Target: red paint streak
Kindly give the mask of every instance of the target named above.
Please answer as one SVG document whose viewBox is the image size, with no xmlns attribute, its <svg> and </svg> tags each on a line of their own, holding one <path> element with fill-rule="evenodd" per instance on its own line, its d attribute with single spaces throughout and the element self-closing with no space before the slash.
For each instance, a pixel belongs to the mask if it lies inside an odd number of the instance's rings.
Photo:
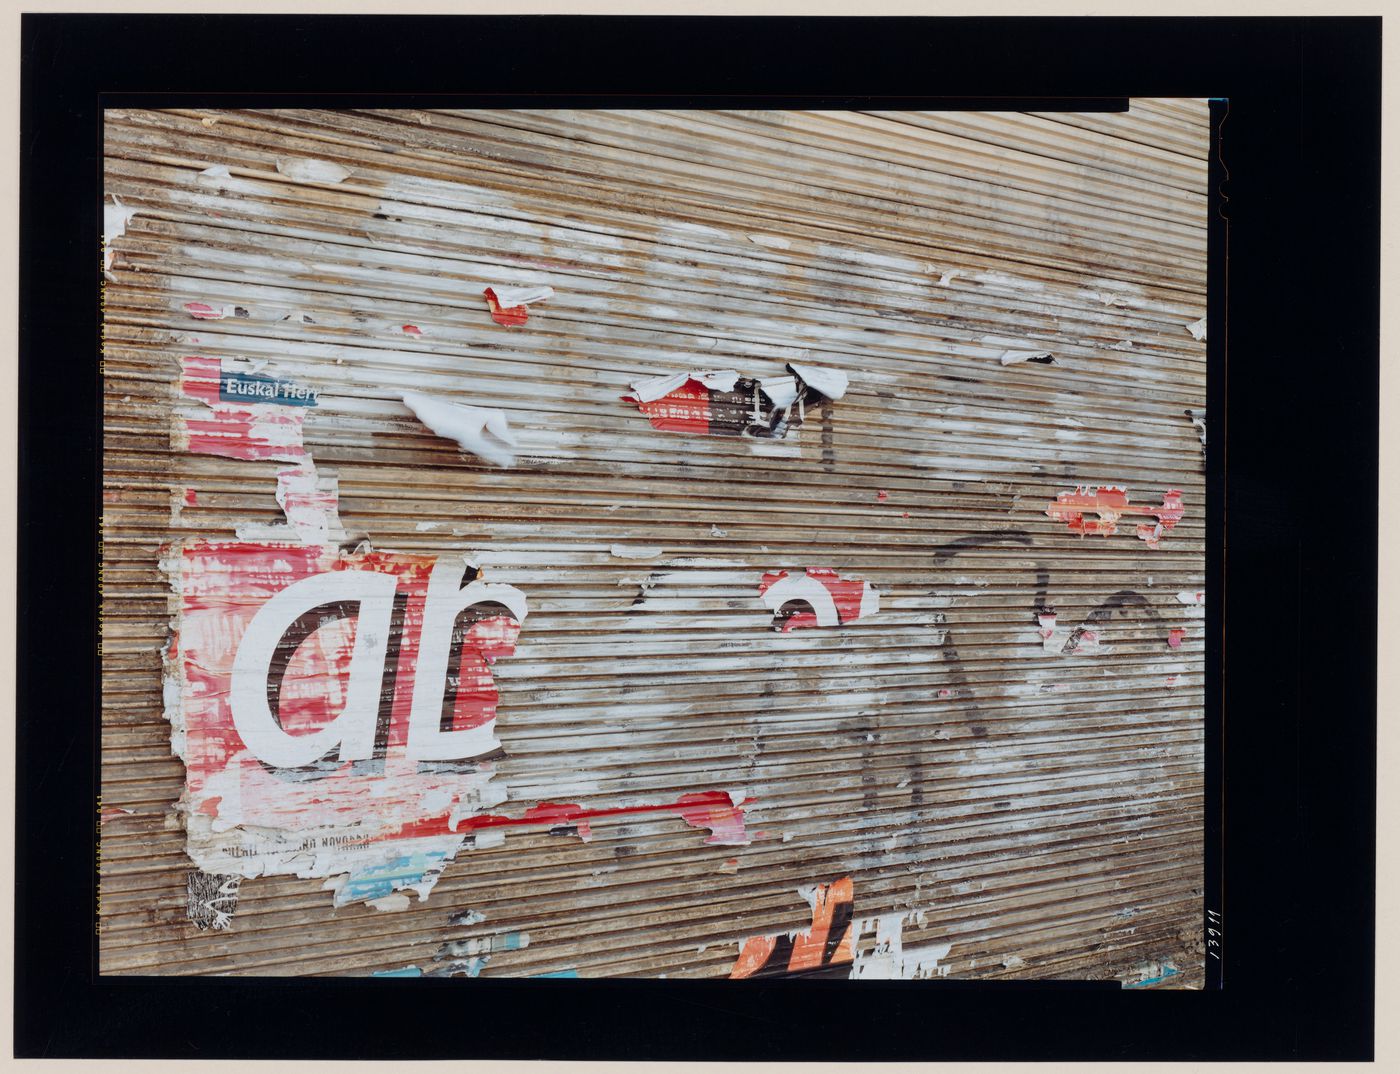
<svg viewBox="0 0 1400 1074">
<path fill-rule="evenodd" d="M 943 688 L 938 691 L 938 696 L 941 698 L 946 698 L 952 696 L 952 690 L 945 688 Z"/>
<path fill-rule="evenodd" d="M 1137 536 L 1155 550 L 1163 533 L 1169 532 L 1184 515 L 1180 489 L 1167 489 L 1160 507 L 1152 507 L 1130 504 L 1125 489 L 1120 486 L 1080 486 L 1070 492 L 1061 492 L 1045 510 L 1048 517 L 1065 522 L 1071 532 L 1108 536 L 1117 532 L 1117 520 L 1125 515 L 1154 517 L 1157 522 L 1140 524 L 1137 528 Z M 1097 519 L 1085 519 L 1085 513 L 1097 514 Z"/>
<path fill-rule="evenodd" d="M 403 325 L 401 330 L 405 334 L 416 336 L 421 336 L 422 332 L 421 329 L 414 325 L 410 324 Z"/>
<path fill-rule="evenodd" d="M 223 309 L 214 307 L 204 303 L 197 302 L 185 303 L 184 308 L 193 318 L 204 320 L 222 320 L 226 315 Z"/>
<path fill-rule="evenodd" d="M 195 489 L 191 488 L 187 488 L 185 491 L 184 500 L 185 505 L 190 506 L 197 506 L 197 494 Z"/>
<path fill-rule="evenodd" d="M 1168 644 L 1172 649 L 1179 649 L 1183 640 L 1187 635 L 1186 629 L 1182 628 L 1172 628 L 1169 633 Z"/>
<path fill-rule="evenodd" d="M 528 307 L 524 305 L 506 308 L 502 307 L 498 304 L 494 290 L 488 287 L 483 293 L 486 298 L 492 319 L 498 324 L 505 326 L 519 326 L 525 324 L 528 318 Z"/>
<path fill-rule="evenodd" d="M 882 501 L 888 500 L 889 496 L 888 490 L 881 490 L 877 491 L 877 500 Z"/>
<path fill-rule="evenodd" d="M 653 428 L 660 430 L 702 434 L 708 434 L 711 418 L 710 389 L 699 381 L 689 380 L 681 387 L 657 399 L 647 402 L 637 401 L 635 396 L 623 395 L 624 401 L 637 402 L 639 409 L 649 420 Z"/>
</svg>

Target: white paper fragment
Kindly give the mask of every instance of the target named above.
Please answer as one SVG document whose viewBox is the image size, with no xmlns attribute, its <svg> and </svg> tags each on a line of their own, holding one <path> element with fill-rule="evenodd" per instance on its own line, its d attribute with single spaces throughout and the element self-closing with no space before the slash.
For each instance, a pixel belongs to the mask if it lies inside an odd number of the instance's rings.
<svg viewBox="0 0 1400 1074">
<path fill-rule="evenodd" d="M 1045 351 L 1014 351 L 1008 350 L 1002 354 L 1000 361 L 1003 366 L 1026 362 L 1033 362 L 1039 364 L 1055 365 L 1059 364 L 1052 353 Z"/>
<path fill-rule="evenodd" d="M 465 450 L 499 466 L 508 467 L 514 464 L 514 454 L 510 449 L 518 445 L 503 411 L 457 404 L 418 392 L 406 391 L 401 397 L 410 410 L 430 429 L 439 436 L 456 441 Z M 486 437 L 487 432 L 509 447 L 504 447 Z"/>
<path fill-rule="evenodd" d="M 663 549 L 659 547 L 643 546 L 613 545 L 610 550 L 610 554 L 614 557 L 632 559 L 649 559 L 658 557 L 662 555 Z"/>
<path fill-rule="evenodd" d="M 857 935 L 864 935 L 873 925 L 875 932 L 875 947 L 867 954 L 856 953 L 850 974 L 850 979 L 873 979 L 916 980 L 947 975 L 948 968 L 939 966 L 939 961 L 947 956 L 951 949 L 951 944 L 928 945 L 904 950 L 902 943 L 902 926 L 912 914 L 892 913 L 860 922 Z"/>
<path fill-rule="evenodd" d="M 1130 340 L 1125 339 L 1113 344 L 1108 348 L 1117 351 L 1131 351 L 1134 347 L 1134 343 Z"/>
<path fill-rule="evenodd" d="M 1091 290 L 1086 292 L 1086 296 L 1101 302 L 1108 307 L 1123 307 L 1131 304 L 1129 297 L 1120 293 L 1106 290 L 1102 291 Z"/>
<path fill-rule="evenodd" d="M 113 257 L 112 241 L 124 234 L 127 224 L 140 210 L 123 206 L 114 194 L 113 205 L 104 205 L 104 270 L 110 269 Z"/>
<path fill-rule="evenodd" d="M 401 891 L 397 891 L 388 895 L 367 901 L 368 905 L 381 912 L 397 912 L 407 909 L 411 903 L 409 897 Z"/>
<path fill-rule="evenodd" d="M 651 377 L 631 382 L 631 386 L 638 402 L 651 402 L 679 389 L 692 379 L 699 382 L 709 389 L 724 392 L 732 391 L 740 375 L 734 370 L 710 370 L 708 371 L 696 371 Z"/>
<path fill-rule="evenodd" d="M 711 529 L 711 535 L 718 538 L 722 538 L 727 536 L 727 531 L 723 530 L 717 524 L 712 524 Z"/>
<path fill-rule="evenodd" d="M 848 375 L 841 371 L 788 362 L 787 369 L 804 383 L 813 388 L 830 400 L 838 400 L 844 396 L 848 386 Z"/>
<path fill-rule="evenodd" d="M 748 237 L 751 242 L 766 247 L 786 250 L 791 247 L 791 240 L 777 236 L 761 234 L 751 234 Z"/>
<path fill-rule="evenodd" d="M 1025 966 L 1025 961 L 1019 956 L 1012 955 L 1002 961 L 1001 965 L 1005 968 L 1010 969 L 1016 969 Z"/>
<path fill-rule="evenodd" d="M 774 378 L 763 378 L 759 380 L 761 389 L 769 398 L 775 408 L 786 408 L 794 402 L 798 393 L 797 380 L 795 376 Z"/>
<path fill-rule="evenodd" d="M 230 172 L 227 166 L 221 165 L 214 165 L 205 169 L 200 172 L 198 177 L 202 179 L 227 179 L 231 178 Z"/>
<path fill-rule="evenodd" d="M 948 287 L 954 278 L 959 275 L 961 270 L 954 269 L 947 272 L 942 273 L 939 280 L 939 286 Z"/>
<path fill-rule="evenodd" d="M 499 308 L 508 309 L 524 305 L 526 306 L 545 301 L 553 297 L 554 293 L 552 287 L 546 286 L 522 287 L 507 287 L 493 284 L 489 287 Z"/>
<path fill-rule="evenodd" d="M 276 169 L 281 174 L 299 182 L 330 183 L 340 183 L 352 174 L 349 170 L 333 162 L 304 158 L 277 158 Z"/>
<path fill-rule="evenodd" d="M 1202 318 L 1186 326 L 1187 331 L 1191 334 L 1194 339 L 1198 341 L 1205 341 L 1207 337 L 1207 318 L 1203 316 Z"/>
</svg>

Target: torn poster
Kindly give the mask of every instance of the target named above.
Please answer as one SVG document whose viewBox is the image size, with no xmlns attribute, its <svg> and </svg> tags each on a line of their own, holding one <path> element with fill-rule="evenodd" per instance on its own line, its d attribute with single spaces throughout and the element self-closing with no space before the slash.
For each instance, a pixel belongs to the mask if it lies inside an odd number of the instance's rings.
<svg viewBox="0 0 1400 1074">
<path fill-rule="evenodd" d="M 276 874 L 327 878 L 337 905 L 387 899 L 407 888 L 425 898 L 442 869 L 472 837 L 462 821 L 504 801 L 505 789 L 490 784 L 499 745 L 493 733 L 498 699 L 490 663 L 511 654 L 527 609 L 524 594 L 511 586 L 485 583 L 462 558 L 343 553 L 329 546 L 193 540 L 168 548 L 162 562 L 174 592 L 174 626 L 165 665 L 165 714 L 172 726 L 172 749 L 186 764 L 186 784 L 180 802 L 190 858 L 201 871 L 226 876 Z"/>
<path fill-rule="evenodd" d="M 245 363 L 223 363 L 217 358 L 190 356 L 182 359 L 182 395 L 202 402 L 209 408 L 207 417 L 177 416 L 175 448 L 242 460 L 273 460 L 299 462 L 307 457 L 302 441 L 304 409 L 317 405 L 316 392 L 291 386 L 287 389 L 288 397 L 270 401 L 263 395 L 244 396 L 243 385 L 248 381 L 273 379 L 256 377 Z"/>
<path fill-rule="evenodd" d="M 1154 517 L 1157 522 L 1138 524 L 1137 536 L 1151 548 L 1156 549 L 1163 534 L 1170 531 L 1184 515 L 1180 489 L 1167 489 L 1161 506 L 1153 507 L 1130 504 L 1125 488 L 1121 486 L 1079 486 L 1070 492 L 1060 492 L 1044 513 L 1051 518 L 1066 522 L 1070 531 L 1082 535 L 1095 534 L 1107 537 L 1117 532 L 1117 520 L 1125 515 Z M 1096 514 L 1098 519 L 1086 519 L 1084 514 Z"/>
<path fill-rule="evenodd" d="M 554 291 L 550 286 L 510 287 L 491 285 L 483 291 L 492 319 L 498 324 L 505 326 L 517 326 L 525 324 L 528 319 L 528 306 L 546 301 L 554 296 Z"/>
<path fill-rule="evenodd" d="M 456 441 L 464 450 L 502 467 L 511 467 L 515 461 L 513 449 L 519 445 L 509 426 L 508 420 L 501 410 L 457 404 L 419 392 L 405 391 L 400 397 L 419 420 L 437 435 Z"/>
<path fill-rule="evenodd" d="M 848 388 L 848 376 L 840 371 L 790 363 L 787 377 L 745 378 L 733 370 L 693 371 L 641 379 L 632 383 L 632 393 L 622 396 L 623 401 L 634 402 L 657 430 L 702 434 L 780 439 L 805 421 L 807 407 L 842 398 Z"/>
<path fill-rule="evenodd" d="M 804 574 L 792 575 L 786 570 L 764 574 L 760 580 L 759 593 L 765 604 L 774 611 L 773 629 L 782 632 L 808 627 L 836 626 L 879 613 L 879 593 L 875 587 L 865 580 L 842 578 L 831 568 L 807 568 Z"/>
</svg>

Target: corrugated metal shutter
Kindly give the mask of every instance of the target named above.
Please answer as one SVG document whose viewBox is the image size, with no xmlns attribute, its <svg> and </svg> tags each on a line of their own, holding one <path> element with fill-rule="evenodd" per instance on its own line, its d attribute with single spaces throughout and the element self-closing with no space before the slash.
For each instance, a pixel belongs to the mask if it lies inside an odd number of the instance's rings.
<svg viewBox="0 0 1400 1074">
<path fill-rule="evenodd" d="M 783 934 L 814 922 L 800 889 L 849 879 L 856 919 L 882 918 L 950 977 L 1107 977 L 1148 984 L 1201 985 L 1203 633 L 1193 596 L 1203 588 L 1205 346 L 1187 327 L 1205 316 L 1207 104 L 1151 99 L 1123 114 L 459 111 L 109 111 L 105 189 L 130 215 L 114 244 L 106 306 L 101 965 L 103 973 L 357 974 L 452 965 L 451 955 L 490 953 L 483 974 L 729 976 L 745 938 Z M 522 825 L 497 846 L 462 850 L 426 898 L 397 913 L 333 904 L 320 878 L 244 879 L 228 929 L 196 929 L 187 906 L 188 856 L 175 805 L 185 781 L 162 707 L 162 656 L 173 608 L 158 549 L 177 538 L 234 539 L 236 526 L 280 521 L 274 466 L 178 450 L 181 362 L 188 356 L 267 361 L 263 372 L 320 389 L 303 428 L 319 473 L 338 477 L 341 521 L 381 550 L 417 555 L 474 552 L 487 580 L 520 588 L 531 606 L 514 655 L 495 666 L 504 814 L 549 801 L 609 810 L 718 789 L 746 797 L 747 846 L 718 845 L 671 813 L 595 817 L 591 842 Z M 850 391 L 777 441 L 658 432 L 623 395 L 637 378 L 704 368 L 778 377 L 788 361 L 847 371 Z M 778 632 L 758 590 L 762 574 L 824 567 L 878 587 L 880 613 L 834 627 Z M 406 388 L 505 412 L 521 442 L 517 464 L 502 470 L 431 434 L 398 400 Z M 1126 514 L 1112 536 L 1076 533 L 1046 507 L 1077 486 L 1123 486 L 1132 505 L 1159 506 L 1179 489 L 1185 515 L 1152 549 Z M 554 287 L 521 328 L 494 324 L 481 293 L 487 284 Z M 278 173 L 292 157 L 338 164 L 349 178 L 316 182 Z M 217 322 L 192 319 L 186 304 L 239 307 Z M 881 930 L 870 923 L 856 939 L 865 965 Z M 1001 362 L 1006 352 L 1048 352 L 1055 360 Z"/>
</svg>

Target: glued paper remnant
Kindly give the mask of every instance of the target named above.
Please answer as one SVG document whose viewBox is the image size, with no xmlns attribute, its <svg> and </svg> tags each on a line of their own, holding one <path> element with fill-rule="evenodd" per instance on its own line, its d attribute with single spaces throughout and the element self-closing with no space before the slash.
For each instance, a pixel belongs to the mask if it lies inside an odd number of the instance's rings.
<svg viewBox="0 0 1400 1074">
<path fill-rule="evenodd" d="M 1150 516 L 1158 521 L 1137 525 L 1137 536 L 1151 548 L 1157 548 L 1163 534 L 1170 531 L 1184 515 L 1180 489 L 1167 489 L 1160 507 L 1150 507 L 1130 504 L 1125 488 L 1121 486 L 1079 486 L 1070 492 L 1060 492 L 1044 513 L 1050 518 L 1065 521 L 1071 532 L 1109 536 L 1117 532 L 1117 520 L 1124 515 Z M 1085 514 L 1096 514 L 1098 519 L 1085 519 Z"/>
<path fill-rule="evenodd" d="M 162 563 L 174 591 L 175 623 L 166 657 L 165 706 L 174 751 L 186 764 L 186 785 L 180 802 L 190 859 L 205 873 L 250 877 L 267 874 L 330 878 L 336 904 L 379 900 L 408 888 L 423 898 L 470 835 L 462 821 L 504 800 L 504 789 L 489 784 L 500 747 L 493 732 L 498 697 L 490 664 L 511 654 L 526 611 L 524 595 L 511 586 L 483 583 L 462 559 L 343 553 L 331 547 L 195 540 L 174 546 Z"/>
<path fill-rule="evenodd" d="M 483 291 L 492 319 L 498 324 L 505 326 L 517 326 L 525 324 L 528 319 L 528 306 L 546 301 L 554 296 L 554 290 L 548 286 L 522 287 L 510 287 L 491 285 Z"/>
</svg>

